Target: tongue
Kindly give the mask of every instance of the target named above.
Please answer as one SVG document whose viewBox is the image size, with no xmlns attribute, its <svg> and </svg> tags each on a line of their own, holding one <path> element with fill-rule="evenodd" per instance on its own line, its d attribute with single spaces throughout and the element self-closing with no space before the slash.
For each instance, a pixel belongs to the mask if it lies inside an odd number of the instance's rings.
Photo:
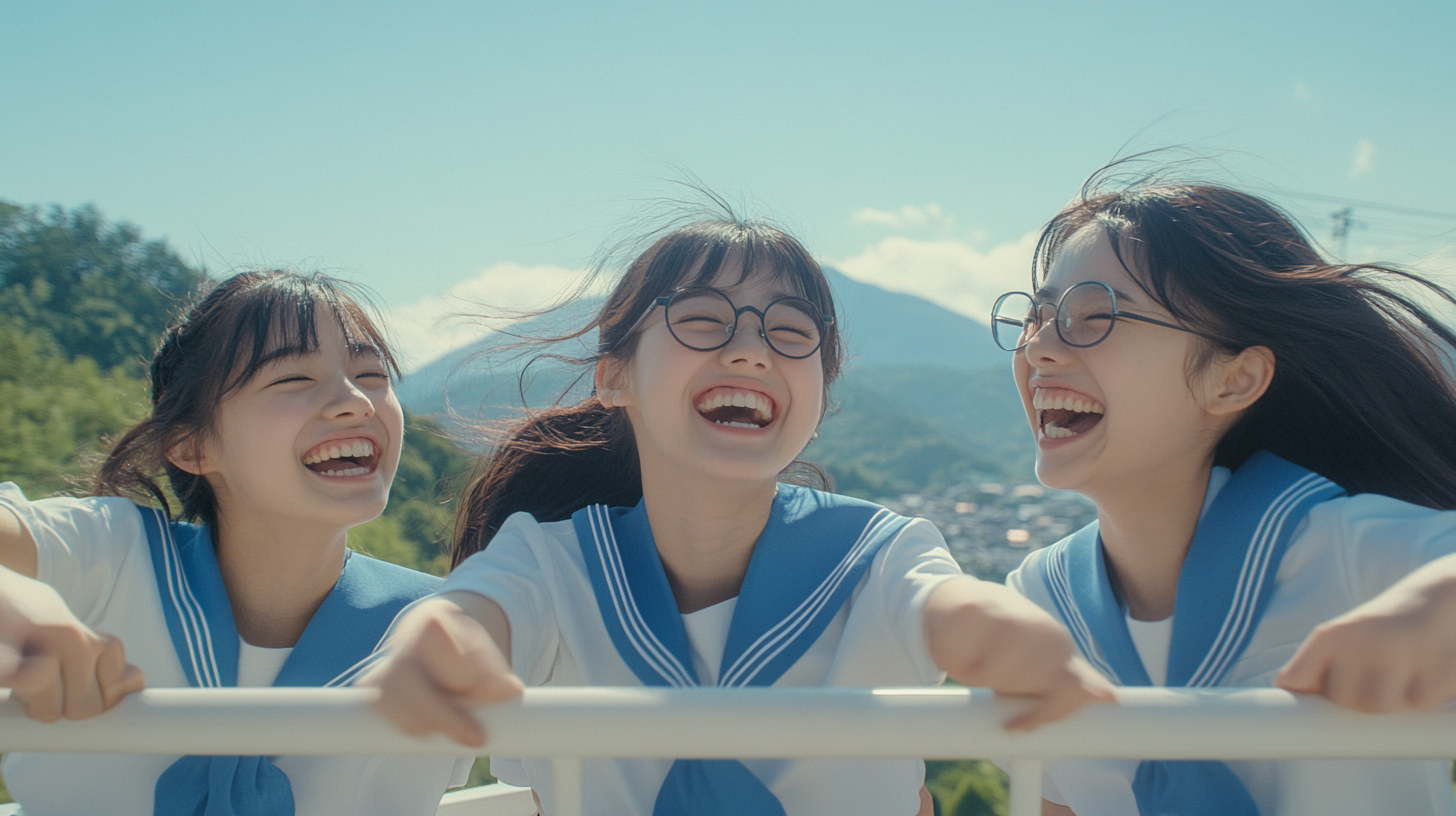
<svg viewBox="0 0 1456 816">
<path fill-rule="evenodd" d="M 1081 433 L 1093 427 L 1102 418 L 1102 414 L 1087 412 L 1079 412 L 1063 409 L 1048 409 L 1043 412 L 1043 421 L 1048 424 L 1054 424 L 1064 429 L 1077 433 Z"/>
<path fill-rule="evenodd" d="M 316 472 L 323 473 L 329 471 L 335 471 L 357 466 L 359 464 L 359 460 L 353 457 L 340 457 L 304 465 L 309 469 Z"/>
</svg>

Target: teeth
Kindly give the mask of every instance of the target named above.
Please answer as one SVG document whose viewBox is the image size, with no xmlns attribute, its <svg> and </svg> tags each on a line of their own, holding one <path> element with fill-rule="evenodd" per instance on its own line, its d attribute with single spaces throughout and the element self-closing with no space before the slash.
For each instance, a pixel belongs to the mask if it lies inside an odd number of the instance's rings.
<svg viewBox="0 0 1456 816">
<path fill-rule="evenodd" d="M 322 475 L 331 476 L 352 476 L 365 474 L 371 472 L 369 468 L 361 467 L 355 467 L 342 470 L 332 470 L 324 471 Z"/>
<path fill-rule="evenodd" d="M 1076 433 L 1050 422 L 1044 424 L 1043 430 L 1046 437 L 1052 439 L 1068 438 L 1076 435 Z"/>
<path fill-rule="evenodd" d="M 753 393 L 743 392 L 726 392 L 720 391 L 698 403 L 696 407 L 701 412 L 707 412 L 717 408 L 727 406 L 748 408 L 754 411 L 757 418 L 764 422 L 773 420 L 771 402 L 765 397 Z M 720 423 L 724 424 L 736 424 L 734 423 Z"/>
<path fill-rule="evenodd" d="M 1094 400 L 1087 400 L 1061 395 L 1049 395 L 1038 389 L 1033 395 L 1033 407 L 1039 410 L 1069 410 L 1081 413 L 1094 413 L 1101 414 L 1105 412 L 1104 406 Z"/>
<path fill-rule="evenodd" d="M 760 427 L 752 423 L 734 422 L 715 422 L 715 424 L 732 427 L 752 429 L 757 429 Z"/>
<path fill-rule="evenodd" d="M 367 440 L 360 440 L 331 445 L 327 449 L 322 449 L 304 458 L 304 464 L 315 464 L 331 459 L 343 457 L 363 457 L 372 455 L 375 451 L 373 444 Z"/>
</svg>

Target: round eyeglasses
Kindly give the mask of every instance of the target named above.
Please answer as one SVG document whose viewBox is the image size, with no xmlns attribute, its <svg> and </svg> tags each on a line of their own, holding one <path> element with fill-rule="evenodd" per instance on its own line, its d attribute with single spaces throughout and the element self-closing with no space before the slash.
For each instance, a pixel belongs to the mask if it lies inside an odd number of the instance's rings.
<svg viewBox="0 0 1456 816">
<path fill-rule="evenodd" d="M 834 322 L 834 316 L 822 313 L 809 300 L 797 297 L 779 298 L 761 310 L 752 306 L 736 307 L 726 293 L 712 287 L 686 287 L 654 299 L 619 340 L 602 352 L 611 353 L 633 334 L 655 307 L 664 306 L 666 324 L 672 336 L 685 347 L 699 351 L 713 351 L 728 345 L 736 334 L 739 319 L 745 311 L 758 316 L 760 322 L 759 335 L 775 353 L 790 359 L 805 359 L 820 349 L 826 328 Z"/>
<path fill-rule="evenodd" d="M 1115 293 L 1110 286 L 1099 281 L 1083 281 L 1069 288 L 1055 305 L 1055 324 L 1058 337 L 1069 346 L 1085 348 L 1099 344 L 1109 336 L 1117 318 L 1134 320 L 1206 337 L 1202 333 L 1172 323 L 1117 310 Z M 1026 346 L 1042 327 L 1044 308 L 1053 304 L 1037 301 L 1032 295 L 1022 292 L 1010 292 L 999 297 L 992 308 L 991 325 L 993 336 L 998 346 L 1008 351 L 1016 351 Z"/>
</svg>

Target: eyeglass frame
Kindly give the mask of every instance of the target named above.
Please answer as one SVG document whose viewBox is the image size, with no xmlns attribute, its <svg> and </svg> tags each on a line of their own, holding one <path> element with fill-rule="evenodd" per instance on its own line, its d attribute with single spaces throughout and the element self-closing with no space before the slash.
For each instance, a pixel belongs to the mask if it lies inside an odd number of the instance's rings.
<svg viewBox="0 0 1456 816">
<path fill-rule="evenodd" d="M 787 359 L 807 359 L 822 349 L 826 331 L 836 323 L 832 314 L 805 312 L 809 317 L 817 319 L 820 324 L 818 341 L 813 349 L 801 356 L 788 355 L 777 348 L 768 337 L 765 326 L 766 313 L 779 303 L 791 300 L 801 301 L 813 307 L 813 303 L 806 298 L 795 296 L 781 297 L 771 302 L 761 310 L 751 305 L 738 308 L 727 293 L 714 287 L 704 286 L 690 286 L 675 289 L 668 294 L 654 298 L 620 338 L 609 348 L 599 349 L 600 354 L 610 354 L 616 351 L 627 339 L 633 335 L 656 307 L 661 306 L 666 310 L 673 299 L 683 292 L 694 291 L 712 292 L 722 297 L 733 311 L 733 323 L 726 329 L 724 342 L 709 348 L 698 348 L 687 344 L 668 326 L 669 333 L 680 345 L 693 351 L 710 352 L 724 348 L 736 337 L 739 319 L 744 312 L 751 312 L 759 317 L 760 323 L 758 333 L 770 350 Z"/>
<path fill-rule="evenodd" d="M 1216 341 L 1217 339 L 1196 330 L 1164 321 L 1128 312 L 1117 309 L 1116 294 L 1111 286 L 1101 281 L 1081 281 L 1066 290 L 1055 304 L 1049 301 L 1039 300 L 1032 294 L 1019 291 L 1007 292 L 997 298 L 991 311 L 991 332 L 998 347 L 1013 353 L 1026 347 L 1046 325 L 1041 316 L 1045 306 L 1054 304 L 1055 310 L 1054 317 L 1060 317 L 1062 304 L 1078 287 L 1091 285 L 1100 286 L 1109 296 L 1111 320 L 1106 331 L 1095 341 L 1085 344 L 1072 343 L 1063 335 L 1060 319 L 1053 319 L 1058 338 L 1067 345 L 1076 348 L 1090 348 L 1102 343 L 1110 336 L 1118 318 L 1125 318 L 1185 332 Z M 1021 295 L 1030 300 L 1035 307 L 1037 327 L 1023 342 L 1011 349 L 1006 349 L 1000 342 L 996 334 L 997 319 L 996 314 L 1002 302 L 1012 295 Z"/>
</svg>

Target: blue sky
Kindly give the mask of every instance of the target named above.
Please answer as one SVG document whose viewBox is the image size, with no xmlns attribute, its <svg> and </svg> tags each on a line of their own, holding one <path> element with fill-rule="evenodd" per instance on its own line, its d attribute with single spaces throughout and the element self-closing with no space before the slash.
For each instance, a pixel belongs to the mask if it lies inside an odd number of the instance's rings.
<svg viewBox="0 0 1456 816">
<path fill-rule="evenodd" d="M 997 292 L 1022 283 L 1029 236 L 1074 193 L 1085 175 L 1121 152 L 1183 143 L 1220 159 L 1206 170 L 1277 199 L 1325 238 L 1331 213 L 1350 199 L 1456 216 L 1456 3 L 575 3 L 27 3 L 0 0 L 0 198 L 18 203 L 96 204 L 110 218 L 130 221 L 216 272 L 247 263 L 325 268 L 374 287 L 394 315 L 396 332 L 417 364 L 472 334 L 466 327 L 435 322 L 470 297 L 512 305 L 542 301 L 567 283 L 611 231 L 681 166 L 732 200 L 787 222 L 819 256 L 858 278 L 923 295 L 977 317 Z M 1392 259 L 1440 272 L 1456 270 L 1456 220 L 1357 206 L 1348 254 Z"/>
</svg>

